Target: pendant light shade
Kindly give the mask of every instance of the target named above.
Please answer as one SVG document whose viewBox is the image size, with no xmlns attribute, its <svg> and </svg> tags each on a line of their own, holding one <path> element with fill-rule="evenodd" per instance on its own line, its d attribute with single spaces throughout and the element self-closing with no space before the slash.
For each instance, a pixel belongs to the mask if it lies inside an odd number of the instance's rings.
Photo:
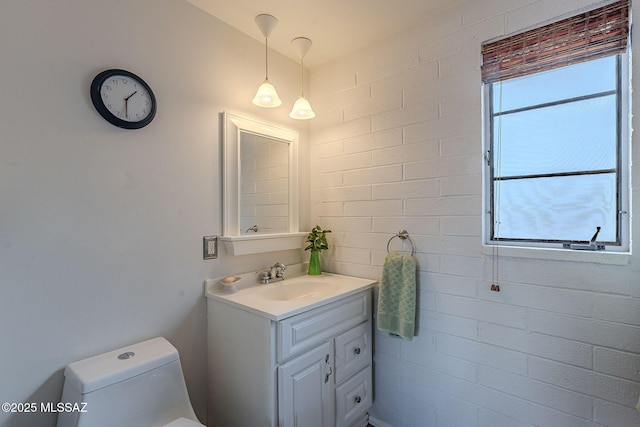
<svg viewBox="0 0 640 427">
<path fill-rule="evenodd" d="M 265 79 L 259 87 L 255 96 L 252 102 L 254 105 L 267 108 L 279 107 L 282 103 L 279 97 L 274 86 L 268 81 L 268 38 L 271 33 L 278 23 L 277 19 L 271 15 L 266 14 L 262 14 L 255 17 L 256 24 L 265 38 Z"/>
<path fill-rule="evenodd" d="M 291 118 L 301 120 L 310 119 L 316 116 L 314 111 L 313 111 L 309 102 L 304 96 L 300 96 L 296 101 L 289 115 Z"/>
<path fill-rule="evenodd" d="M 271 108 L 281 106 L 282 102 L 278 96 L 275 88 L 266 77 L 263 83 L 259 87 L 255 96 L 253 100 L 254 105 L 267 108 Z"/>
<path fill-rule="evenodd" d="M 304 86 L 303 82 L 304 74 L 303 58 L 311 47 L 312 43 L 310 39 L 303 37 L 299 37 L 292 40 L 292 44 L 299 56 L 301 61 L 301 95 L 296 101 L 289 115 L 292 119 L 305 120 L 315 117 L 315 112 L 313 111 L 309 102 L 304 96 Z"/>
</svg>

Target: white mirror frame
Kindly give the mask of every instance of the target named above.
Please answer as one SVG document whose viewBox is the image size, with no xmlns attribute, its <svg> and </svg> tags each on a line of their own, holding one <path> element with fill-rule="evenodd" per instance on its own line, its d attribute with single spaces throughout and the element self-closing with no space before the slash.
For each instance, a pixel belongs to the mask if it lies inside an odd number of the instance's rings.
<svg viewBox="0 0 640 427">
<path fill-rule="evenodd" d="M 223 154 L 223 234 L 220 238 L 230 255 L 240 255 L 302 248 L 302 239 L 307 233 L 299 232 L 298 207 L 298 132 L 271 125 L 223 112 L 222 122 Z M 243 235 L 240 226 L 240 139 L 242 132 L 255 134 L 289 143 L 288 161 L 289 201 L 289 231 L 285 233 Z"/>
</svg>

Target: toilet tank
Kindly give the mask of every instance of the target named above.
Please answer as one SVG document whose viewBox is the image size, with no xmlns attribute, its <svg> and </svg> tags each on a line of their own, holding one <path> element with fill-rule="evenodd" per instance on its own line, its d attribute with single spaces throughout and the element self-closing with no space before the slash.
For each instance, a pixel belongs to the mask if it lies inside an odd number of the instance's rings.
<svg viewBox="0 0 640 427">
<path fill-rule="evenodd" d="M 63 427 L 162 426 L 182 417 L 197 421 L 188 396 L 177 350 L 164 338 L 160 337 L 69 364 L 64 370 L 65 380 L 61 402 L 74 410 L 70 412 L 59 412 L 57 427 Z"/>
</svg>

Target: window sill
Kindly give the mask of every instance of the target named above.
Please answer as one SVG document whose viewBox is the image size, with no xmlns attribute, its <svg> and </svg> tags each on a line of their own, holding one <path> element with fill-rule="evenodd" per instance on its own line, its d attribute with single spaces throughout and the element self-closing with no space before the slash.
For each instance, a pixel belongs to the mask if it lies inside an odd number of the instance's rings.
<svg viewBox="0 0 640 427">
<path fill-rule="evenodd" d="M 618 265 L 628 265 L 631 258 L 631 252 L 581 251 L 577 250 L 549 248 L 538 248 L 498 245 L 489 245 L 483 244 L 482 254 L 490 256 L 498 252 L 498 256 L 505 257 L 527 258 L 534 259 L 541 259 L 559 261 L 582 262 L 589 263 Z"/>
</svg>

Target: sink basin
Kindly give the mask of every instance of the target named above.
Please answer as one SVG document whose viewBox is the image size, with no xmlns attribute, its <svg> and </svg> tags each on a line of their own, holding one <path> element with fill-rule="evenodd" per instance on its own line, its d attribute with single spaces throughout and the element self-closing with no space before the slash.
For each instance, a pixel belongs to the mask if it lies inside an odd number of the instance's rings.
<svg viewBox="0 0 640 427">
<path fill-rule="evenodd" d="M 277 301 L 286 301 L 306 299 L 322 298 L 327 297 L 337 292 L 340 287 L 341 286 L 331 283 L 316 281 L 308 281 L 289 284 L 285 283 L 274 285 L 265 289 L 261 294 L 265 299 Z"/>
<path fill-rule="evenodd" d="M 375 280 L 347 276 L 330 273 L 325 273 L 315 276 L 306 275 L 307 264 L 291 265 L 287 272 L 292 274 L 284 280 L 267 284 L 261 284 L 255 272 L 243 273 L 237 276 L 244 280 L 237 286 L 237 291 L 232 293 L 225 289 L 215 280 L 206 287 L 206 294 L 209 299 L 229 305 L 275 320 L 281 320 L 370 288 L 376 284 Z"/>
</svg>

